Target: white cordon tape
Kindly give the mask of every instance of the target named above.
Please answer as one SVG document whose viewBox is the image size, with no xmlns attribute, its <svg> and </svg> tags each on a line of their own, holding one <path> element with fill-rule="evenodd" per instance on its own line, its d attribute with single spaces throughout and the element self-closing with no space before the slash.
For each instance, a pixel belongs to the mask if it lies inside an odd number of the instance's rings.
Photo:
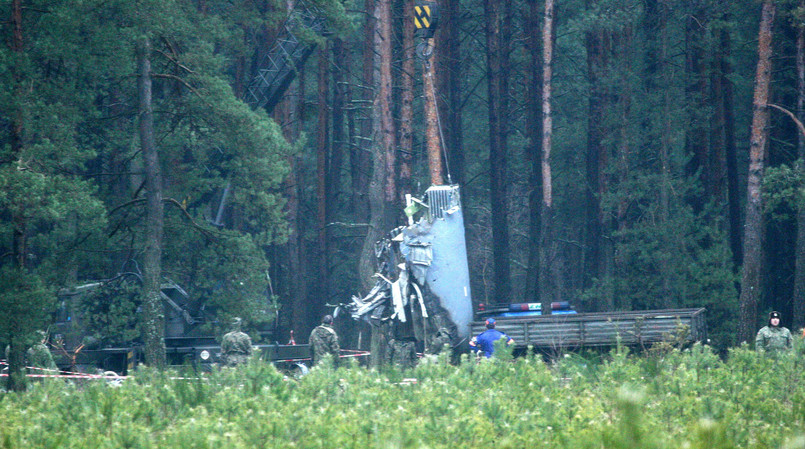
<svg viewBox="0 0 805 449">
<path fill-rule="evenodd" d="M 339 359 L 340 358 L 361 357 L 370 355 L 370 351 L 354 350 L 341 349 L 341 353 L 345 352 L 348 354 L 343 354 L 339 355 Z M 308 357 L 306 358 L 298 358 L 279 360 L 275 360 L 275 362 L 291 362 L 308 361 L 312 359 Z"/>
<path fill-rule="evenodd" d="M 35 378 L 71 378 L 94 379 L 104 379 L 109 380 L 122 379 L 126 379 L 126 376 L 105 376 L 101 375 L 81 374 L 52 374 L 48 375 L 44 374 L 27 374 L 26 377 Z M 0 374 L 0 377 L 8 377 L 8 374 Z"/>
<path fill-rule="evenodd" d="M 60 374 L 27 374 L 26 377 L 37 378 L 61 378 L 88 379 L 125 380 L 128 376 L 93 374 L 82 373 L 66 371 L 60 371 Z M 361 357 L 370 355 L 369 351 L 343 349 L 340 351 L 348 353 L 339 355 L 340 358 Z M 310 360 L 310 358 L 298 358 L 294 359 L 278 360 L 276 362 L 293 362 Z M 197 378 L 171 377 L 170 380 L 197 380 L 206 378 Z M 31 367 L 25 366 L 26 369 L 45 371 L 54 371 L 48 369 L 36 367 Z M 5 360 L 0 360 L 0 365 L 8 365 Z M 8 373 L 0 373 L 0 377 L 8 377 Z"/>
</svg>

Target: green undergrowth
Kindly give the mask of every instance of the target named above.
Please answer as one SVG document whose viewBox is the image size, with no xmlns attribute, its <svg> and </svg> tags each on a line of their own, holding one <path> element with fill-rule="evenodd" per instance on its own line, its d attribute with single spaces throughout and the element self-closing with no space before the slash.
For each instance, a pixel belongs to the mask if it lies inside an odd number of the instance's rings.
<svg viewBox="0 0 805 449">
<path fill-rule="evenodd" d="M 805 357 L 800 350 L 777 358 L 764 357 L 745 347 L 734 349 L 722 360 L 708 348 L 697 345 L 684 350 L 667 348 L 634 355 L 621 348 L 603 356 L 567 355 L 547 364 L 539 357 L 474 361 L 465 356 L 459 364 L 451 365 L 447 357 L 427 359 L 410 371 L 372 370 L 352 364 L 335 369 L 326 363 L 300 379 L 289 378 L 260 360 L 237 370 L 224 370 L 199 379 L 142 369 L 118 385 L 100 380 L 77 383 L 54 380 L 36 383 L 24 393 L 4 393 L 0 398 L 0 448 L 481 448 L 679 448 L 702 449 L 752 448 L 805 449 L 805 384 L 802 380 Z"/>
</svg>

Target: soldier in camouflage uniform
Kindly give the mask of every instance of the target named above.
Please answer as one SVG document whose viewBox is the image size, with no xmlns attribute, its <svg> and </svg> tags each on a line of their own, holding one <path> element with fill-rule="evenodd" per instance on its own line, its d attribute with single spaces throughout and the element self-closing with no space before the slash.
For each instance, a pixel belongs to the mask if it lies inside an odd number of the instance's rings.
<svg viewBox="0 0 805 449">
<path fill-rule="evenodd" d="M 331 354 L 333 358 L 334 363 L 337 364 L 340 351 L 337 332 L 332 328 L 333 318 L 331 315 L 325 315 L 322 320 L 322 324 L 314 328 L 310 335 L 309 340 L 311 351 L 312 364 L 315 365 L 321 361 L 326 354 Z"/>
<path fill-rule="evenodd" d="M 450 345 L 451 343 L 450 333 L 448 329 L 444 327 L 440 327 L 436 335 L 431 342 L 431 344 L 427 351 L 430 354 L 439 354 L 445 347 L 445 345 Z"/>
<path fill-rule="evenodd" d="M 242 322 L 240 318 L 234 318 L 232 325 L 233 327 L 231 331 L 224 335 L 221 345 L 222 353 L 222 358 L 225 365 L 233 367 L 247 362 L 252 353 L 252 341 L 248 334 L 242 332 L 241 328 Z"/>
<path fill-rule="evenodd" d="M 774 311 L 770 313 L 769 325 L 765 326 L 758 331 L 756 338 L 756 349 L 762 352 L 775 353 L 787 351 L 792 348 L 792 336 L 790 332 L 787 328 L 780 326 L 780 319 L 781 317 L 779 312 Z"/>
<path fill-rule="evenodd" d="M 415 345 L 415 341 L 409 340 L 396 340 L 392 339 L 389 343 L 388 361 L 393 365 L 403 369 L 409 369 L 415 367 L 418 360 Z"/>
<path fill-rule="evenodd" d="M 46 369 L 49 370 L 58 370 L 50 351 L 46 345 L 47 339 L 47 333 L 41 330 L 36 332 L 40 338 L 40 342 L 27 350 L 27 360 L 29 365 L 33 367 Z M 34 374 L 44 374 L 39 371 Z"/>
</svg>

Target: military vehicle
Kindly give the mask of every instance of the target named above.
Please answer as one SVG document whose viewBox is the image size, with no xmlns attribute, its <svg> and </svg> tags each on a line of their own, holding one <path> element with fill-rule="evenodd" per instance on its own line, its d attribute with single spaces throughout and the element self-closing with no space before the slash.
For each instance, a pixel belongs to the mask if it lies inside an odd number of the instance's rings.
<svg viewBox="0 0 805 449">
<path fill-rule="evenodd" d="M 495 327 L 513 338 L 518 348 L 531 347 L 542 350 L 561 351 L 581 348 L 610 347 L 618 344 L 626 346 L 647 347 L 660 342 L 675 342 L 680 343 L 702 341 L 707 341 L 707 333 L 704 308 L 676 309 L 584 313 L 555 313 L 550 315 L 510 316 L 495 316 Z M 472 322 L 472 332 L 477 335 L 485 330 L 485 319 Z"/>
</svg>

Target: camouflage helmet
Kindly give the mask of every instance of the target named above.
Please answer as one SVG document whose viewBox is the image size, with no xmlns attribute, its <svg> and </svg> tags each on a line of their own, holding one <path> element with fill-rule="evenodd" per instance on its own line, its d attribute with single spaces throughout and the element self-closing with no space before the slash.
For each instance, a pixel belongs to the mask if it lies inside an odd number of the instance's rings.
<svg viewBox="0 0 805 449">
<path fill-rule="evenodd" d="M 241 330 L 242 324 L 242 319 L 239 317 L 234 317 L 231 322 L 231 327 L 235 330 Z"/>
</svg>

